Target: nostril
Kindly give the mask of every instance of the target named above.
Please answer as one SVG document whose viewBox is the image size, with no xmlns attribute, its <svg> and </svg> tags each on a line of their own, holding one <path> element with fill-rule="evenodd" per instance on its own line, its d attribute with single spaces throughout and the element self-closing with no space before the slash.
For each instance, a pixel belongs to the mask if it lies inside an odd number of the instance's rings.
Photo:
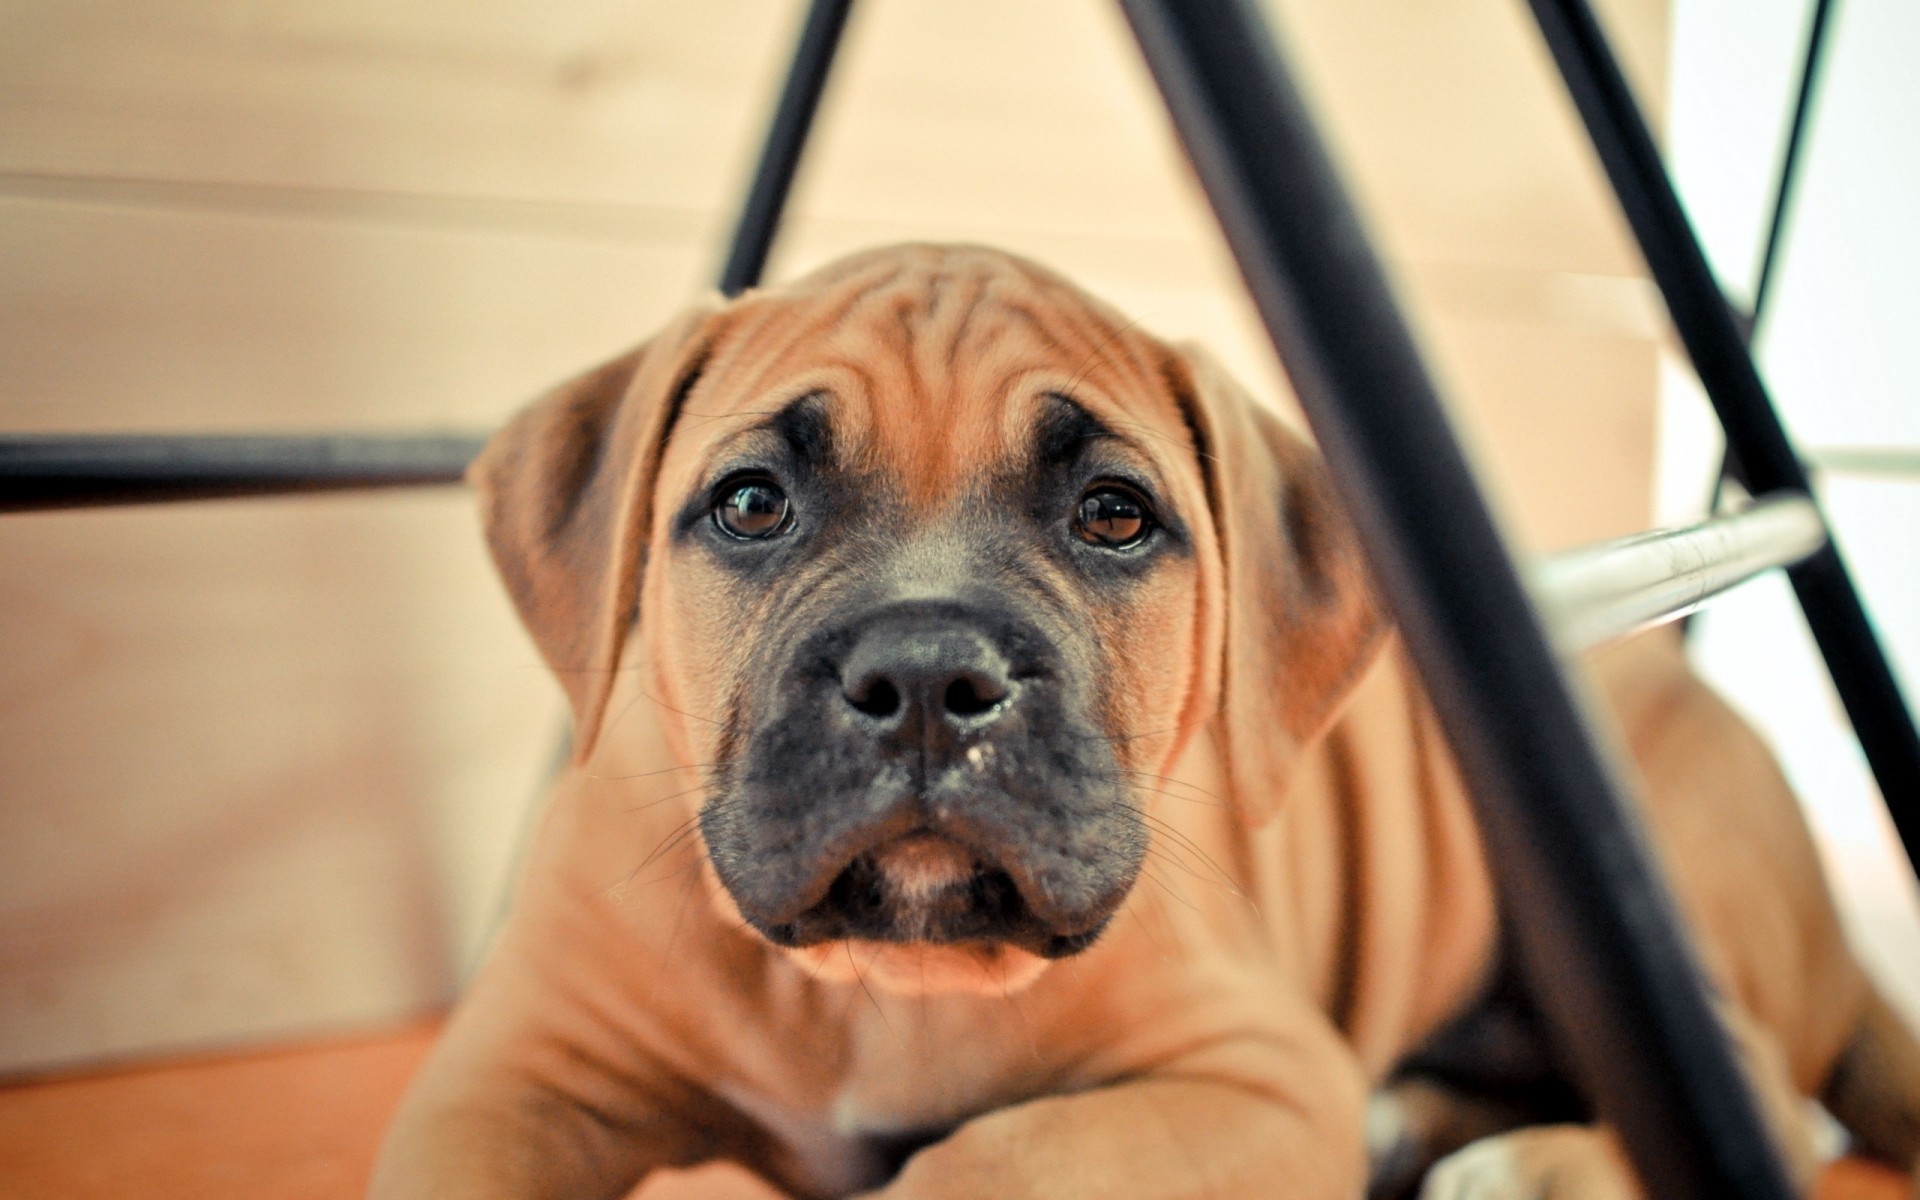
<svg viewBox="0 0 1920 1200">
<path fill-rule="evenodd" d="M 946 711 L 952 715 L 964 717 L 976 716 L 991 710 L 1005 698 L 1005 690 L 987 682 L 963 676 L 950 683 L 944 692 L 943 701 Z"/>
<path fill-rule="evenodd" d="M 897 688 L 888 680 L 883 678 L 870 681 L 865 687 L 847 693 L 848 702 L 858 711 L 871 717 L 882 718 L 893 716 L 900 709 L 901 697 Z"/>
</svg>

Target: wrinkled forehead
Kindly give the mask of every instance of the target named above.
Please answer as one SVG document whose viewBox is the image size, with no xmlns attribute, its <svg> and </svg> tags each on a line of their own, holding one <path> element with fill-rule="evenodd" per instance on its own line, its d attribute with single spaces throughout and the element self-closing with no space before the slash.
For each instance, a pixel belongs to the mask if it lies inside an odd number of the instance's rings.
<svg viewBox="0 0 1920 1200">
<path fill-rule="evenodd" d="M 678 474 L 808 398 L 816 434 L 831 438 L 834 458 L 891 475 L 908 503 L 932 505 L 977 483 L 983 468 L 1022 461 L 1061 423 L 1063 398 L 1134 448 L 1160 475 L 1174 470 L 1174 458 L 1191 459 L 1189 431 L 1164 373 L 1164 351 L 1109 310 L 1062 281 L 997 256 L 931 253 L 880 258 L 745 301 L 684 402 L 669 455 Z"/>
</svg>

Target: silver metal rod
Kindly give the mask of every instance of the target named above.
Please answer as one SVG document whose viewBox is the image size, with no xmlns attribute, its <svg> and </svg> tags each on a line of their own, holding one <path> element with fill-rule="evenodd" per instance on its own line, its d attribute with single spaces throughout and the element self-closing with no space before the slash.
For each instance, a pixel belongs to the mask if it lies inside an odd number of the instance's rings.
<svg viewBox="0 0 1920 1200">
<path fill-rule="evenodd" d="M 1827 540 L 1825 525 L 1816 507 L 1800 493 L 1784 492 L 1766 496 L 1741 512 L 1681 528 L 1658 530 L 1546 556 L 1534 562 L 1528 582 L 1558 651 L 1570 656 L 1655 624 L 1678 618 L 1708 599 L 1768 569 L 1795 564 L 1823 547 Z"/>
<path fill-rule="evenodd" d="M 1904 446 L 1835 446 L 1813 448 L 1803 451 L 1803 458 L 1814 468 L 1831 473 L 1906 478 L 1920 477 L 1920 447 Z"/>
</svg>

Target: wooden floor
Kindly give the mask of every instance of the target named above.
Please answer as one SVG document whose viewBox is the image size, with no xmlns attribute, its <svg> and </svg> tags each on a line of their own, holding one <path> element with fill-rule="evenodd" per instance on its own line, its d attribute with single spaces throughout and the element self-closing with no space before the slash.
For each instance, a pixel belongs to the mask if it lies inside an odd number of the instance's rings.
<svg viewBox="0 0 1920 1200">
<path fill-rule="evenodd" d="M 364 1189 L 380 1131 L 432 1042 L 433 1026 L 423 1024 L 380 1037 L 241 1057 L 223 1057 L 7 1087 L 0 1091 L 0 1193 L 11 1200 L 141 1195 L 156 1198 L 274 1197 L 278 1200 L 322 1200 L 359 1196 Z"/>
<path fill-rule="evenodd" d="M 105 1200 L 137 1195 L 147 1200 L 355 1200 L 365 1188 L 380 1135 L 405 1085 L 431 1045 L 436 1027 L 428 1022 L 377 1036 L 247 1056 L 229 1056 L 0 1088 L 0 1198 L 7 1200 Z M 654 1181 L 631 1200 L 768 1200 L 774 1193 L 741 1171 L 711 1168 Z M 1908 1200 L 1910 1186 L 1890 1170 L 1845 1160 L 1829 1169 L 1815 1200 Z"/>
</svg>

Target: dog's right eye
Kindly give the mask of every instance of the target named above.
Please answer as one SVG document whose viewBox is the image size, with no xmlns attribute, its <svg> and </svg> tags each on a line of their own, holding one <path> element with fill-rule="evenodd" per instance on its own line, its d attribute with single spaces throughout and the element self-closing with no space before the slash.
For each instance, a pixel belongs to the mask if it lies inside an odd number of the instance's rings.
<svg viewBox="0 0 1920 1200">
<path fill-rule="evenodd" d="M 736 539 L 757 540 L 768 538 L 784 531 L 791 523 L 791 504 L 785 493 L 771 482 L 758 480 L 743 482 L 724 489 L 720 501 L 714 509 L 714 521 L 723 532 Z"/>
<path fill-rule="evenodd" d="M 1090 490 L 1081 500 L 1074 522 L 1075 530 L 1082 539 L 1092 544 L 1120 550 L 1130 549 L 1140 544 L 1152 530 L 1151 512 L 1145 501 L 1131 489 L 1113 485 L 1104 485 Z"/>
</svg>

